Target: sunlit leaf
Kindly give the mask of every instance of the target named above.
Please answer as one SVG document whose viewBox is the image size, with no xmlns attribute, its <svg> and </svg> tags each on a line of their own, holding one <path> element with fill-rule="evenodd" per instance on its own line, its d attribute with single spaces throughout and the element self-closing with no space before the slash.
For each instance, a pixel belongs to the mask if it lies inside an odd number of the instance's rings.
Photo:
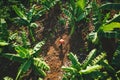
<svg viewBox="0 0 120 80">
<path fill-rule="evenodd" d="M 78 0 L 76 3 L 76 4 L 80 9 L 84 11 L 86 4 L 86 0 Z"/>
<path fill-rule="evenodd" d="M 10 43 L 8 43 L 4 41 L 1 42 L 0 40 L 0 46 L 5 46 L 9 44 Z"/>
<path fill-rule="evenodd" d="M 113 31 L 115 28 L 119 28 L 120 30 L 120 23 L 118 22 L 112 22 L 112 23 L 104 25 L 101 27 L 100 26 L 100 30 L 103 30 L 105 32 L 109 31 Z"/>
<path fill-rule="evenodd" d="M 37 43 L 33 49 L 33 53 L 31 54 L 37 55 L 38 53 L 41 49 L 41 48 L 45 43 L 45 41 L 40 41 L 42 42 Z"/>
<path fill-rule="evenodd" d="M 20 57 L 24 58 L 28 58 L 30 56 L 29 51 L 30 50 L 25 49 L 25 48 L 20 46 L 16 46 L 15 49 Z"/>
<path fill-rule="evenodd" d="M 27 20 L 27 18 L 25 14 L 15 5 L 11 8 L 13 8 L 17 15 L 21 18 L 25 20 Z"/>
</svg>

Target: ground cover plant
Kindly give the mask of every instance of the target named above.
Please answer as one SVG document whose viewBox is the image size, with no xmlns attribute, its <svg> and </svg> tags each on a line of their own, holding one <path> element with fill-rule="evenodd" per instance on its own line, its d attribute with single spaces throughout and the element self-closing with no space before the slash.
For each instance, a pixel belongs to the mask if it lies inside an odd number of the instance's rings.
<svg viewBox="0 0 120 80">
<path fill-rule="evenodd" d="M 0 79 L 5 80 L 120 80 L 120 60 L 119 62 L 120 54 L 120 11 L 119 13 L 120 7 L 120 0 L 103 0 L 105 1 L 99 0 L 5 0 L 7 1 L 1 0 L 0 3 L 0 61 Z"/>
</svg>

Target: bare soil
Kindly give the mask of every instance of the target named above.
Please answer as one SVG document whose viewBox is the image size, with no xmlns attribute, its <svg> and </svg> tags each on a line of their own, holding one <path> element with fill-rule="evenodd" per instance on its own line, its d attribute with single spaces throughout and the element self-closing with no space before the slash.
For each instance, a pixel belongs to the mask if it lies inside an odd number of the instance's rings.
<svg viewBox="0 0 120 80">
<path fill-rule="evenodd" d="M 55 43 L 50 43 L 50 46 L 48 47 L 48 51 L 45 57 L 45 60 L 50 67 L 50 71 L 47 72 L 47 75 L 44 80 L 62 80 L 62 78 L 63 72 L 61 68 L 62 66 L 66 66 L 69 65 L 69 61 L 68 60 L 67 55 L 70 49 L 69 40 L 70 39 L 68 34 L 63 34 L 62 37 L 63 40 L 64 38 L 65 42 L 62 46 L 62 51 L 60 46 L 62 45 L 59 43 L 59 40 L 62 38 L 58 37 L 54 42 Z"/>
</svg>

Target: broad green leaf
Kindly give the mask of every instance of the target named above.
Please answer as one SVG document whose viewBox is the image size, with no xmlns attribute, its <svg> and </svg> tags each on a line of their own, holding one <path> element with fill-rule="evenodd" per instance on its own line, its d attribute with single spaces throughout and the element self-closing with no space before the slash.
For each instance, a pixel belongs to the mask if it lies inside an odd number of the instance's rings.
<svg viewBox="0 0 120 80">
<path fill-rule="evenodd" d="M 5 46 L 10 44 L 4 41 L 1 42 L 0 40 L 0 46 Z"/>
<path fill-rule="evenodd" d="M 110 9 L 116 10 L 120 10 L 120 3 L 107 3 L 102 5 L 101 5 L 99 9 L 106 10 L 112 10 Z"/>
<path fill-rule="evenodd" d="M 85 13 L 81 13 L 77 18 L 76 22 L 77 20 L 78 22 L 86 17 L 86 14 Z"/>
<path fill-rule="evenodd" d="M 1 53 L 0 55 L 13 61 L 21 62 L 25 62 L 25 59 L 24 59 L 20 57 L 15 54 L 7 53 Z"/>
<path fill-rule="evenodd" d="M 41 48 L 45 43 L 45 41 L 40 41 L 42 42 L 37 43 L 33 49 L 33 54 L 35 55 L 39 54 L 38 53 L 41 49 Z"/>
<path fill-rule="evenodd" d="M 8 76 L 6 76 L 5 75 L 4 80 L 12 80 L 14 79 Z"/>
<path fill-rule="evenodd" d="M 13 6 L 12 7 L 16 13 L 19 17 L 25 20 L 27 20 L 27 18 L 25 14 L 15 5 Z"/>
<path fill-rule="evenodd" d="M 120 23 L 118 22 L 112 22 L 112 23 L 104 25 L 101 27 L 100 26 L 100 30 L 104 31 L 105 32 L 112 31 L 116 28 L 119 28 L 120 30 Z"/>
<path fill-rule="evenodd" d="M 71 4 L 73 11 L 75 8 L 75 1 L 74 0 L 70 0 L 70 4 Z"/>
<path fill-rule="evenodd" d="M 46 76 L 46 73 L 41 69 L 36 66 L 32 65 L 34 66 L 32 66 L 34 70 L 39 76 L 44 77 Z"/>
<path fill-rule="evenodd" d="M 91 50 L 90 52 L 84 61 L 82 65 L 84 70 L 84 68 L 85 68 L 91 63 L 97 52 L 97 50 L 95 49 Z"/>
<path fill-rule="evenodd" d="M 19 70 L 17 74 L 17 76 L 15 80 L 19 80 L 20 76 L 28 70 L 31 66 L 31 64 L 32 60 L 28 60 L 26 61 L 22 64 L 21 65 L 19 68 Z"/>
<path fill-rule="evenodd" d="M 72 53 L 69 53 L 69 59 L 71 60 L 72 64 L 72 66 L 79 70 L 80 69 L 82 68 L 80 68 L 81 66 L 81 65 L 78 60 L 77 56 Z"/>
<path fill-rule="evenodd" d="M 101 62 L 101 64 L 107 71 L 115 73 L 115 69 L 110 65 L 109 65 L 107 60 L 103 60 L 105 61 Z"/>
<path fill-rule="evenodd" d="M 29 50 L 24 48 L 25 47 L 17 46 L 16 45 L 15 49 L 20 57 L 25 58 L 31 57 L 30 56 Z"/>
<path fill-rule="evenodd" d="M 28 20 L 31 22 L 32 18 L 34 15 L 35 9 L 35 5 L 33 5 L 31 9 L 29 11 L 27 15 Z"/>
<path fill-rule="evenodd" d="M 102 66 L 100 65 L 95 65 L 93 66 L 89 66 L 84 70 L 79 71 L 80 74 L 88 74 L 94 72 L 94 71 L 102 69 Z"/>
<path fill-rule="evenodd" d="M 92 60 L 92 61 L 91 65 L 95 65 L 100 63 L 100 62 L 104 61 L 104 60 L 106 57 L 106 53 L 102 53 L 100 54 Z"/>
<path fill-rule="evenodd" d="M 50 70 L 50 67 L 46 64 L 47 63 L 39 58 L 34 58 L 34 65 L 38 68 L 44 70 Z"/>
<path fill-rule="evenodd" d="M 86 4 L 86 0 L 78 0 L 76 3 L 77 6 L 83 11 L 84 11 Z"/>
<path fill-rule="evenodd" d="M 78 70 L 72 67 L 66 67 L 62 66 L 62 68 L 65 72 L 76 73 L 77 71 Z"/>
</svg>

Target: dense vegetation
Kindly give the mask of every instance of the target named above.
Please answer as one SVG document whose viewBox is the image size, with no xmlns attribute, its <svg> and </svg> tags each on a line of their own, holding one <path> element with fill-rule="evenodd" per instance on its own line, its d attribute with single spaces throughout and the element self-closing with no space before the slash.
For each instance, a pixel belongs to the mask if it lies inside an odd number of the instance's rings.
<svg viewBox="0 0 120 80">
<path fill-rule="evenodd" d="M 3 73 L 0 73 L 0 78 L 0 79 L 9 80 L 31 80 L 29 76 L 35 77 L 34 80 L 42 80 L 47 75 L 46 72 L 50 70 L 50 66 L 46 63 L 43 57 L 40 53 L 45 49 L 42 49 L 42 48 L 50 38 L 54 38 L 55 34 L 59 32 L 62 33 L 68 32 L 69 37 L 73 39 L 74 34 L 81 33 L 83 29 L 88 31 L 84 37 L 87 43 L 87 46 L 84 51 L 80 49 L 84 49 L 80 47 L 77 54 L 76 51 L 70 52 L 68 53 L 68 57 L 71 62 L 68 67 L 64 65 L 60 68 L 62 68 L 64 74 L 62 77 L 63 80 L 120 80 L 120 60 L 119 62 L 120 54 L 120 11 L 119 13 L 120 7 L 120 1 L 118 0 L 103 0 L 105 1 L 97 0 L 1 0 L 0 3 L 0 59 L 0 65 L 2 70 L 4 66 L 4 70 L 1 72 L 5 72 L 7 71 L 7 67 L 8 66 L 4 65 L 5 61 L 9 62 L 13 65 L 17 64 L 18 65 L 14 67 L 20 67 L 15 70 L 18 72 L 15 72 L 14 76 L 5 75 L 1 75 Z M 82 53 L 81 52 L 84 52 L 89 53 L 84 60 L 80 61 L 80 56 L 75 56 Z M 60 35 L 61 39 L 60 44 L 62 50 L 62 44 L 64 44 L 64 41 Z M 82 40 L 82 39 L 84 35 L 80 35 L 78 40 Z M 55 14 L 51 11 L 56 10 Z M 56 22 L 58 24 L 54 26 L 53 26 Z M 54 23 L 51 23 L 52 19 Z M 28 75 L 27 74 L 29 73 L 32 73 Z M 56 17 L 55 19 L 52 17 Z M 27 75 L 27 78 L 25 76 Z M 49 17 L 50 19 L 47 18 Z"/>
</svg>

